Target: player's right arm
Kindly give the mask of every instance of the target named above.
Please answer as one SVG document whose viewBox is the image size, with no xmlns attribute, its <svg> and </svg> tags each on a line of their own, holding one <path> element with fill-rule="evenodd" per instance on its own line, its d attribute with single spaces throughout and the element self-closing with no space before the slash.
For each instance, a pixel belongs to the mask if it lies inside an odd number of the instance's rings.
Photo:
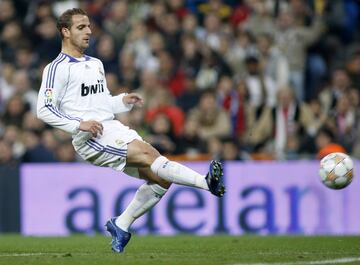
<svg viewBox="0 0 360 265">
<path fill-rule="evenodd" d="M 43 72 L 42 81 L 38 96 L 37 107 L 37 117 L 53 127 L 61 129 L 71 134 L 75 134 L 79 131 L 81 119 L 77 117 L 73 117 L 64 113 L 65 112 L 60 111 L 57 104 L 59 95 L 65 91 L 67 82 L 67 73 L 65 73 L 60 64 L 61 62 L 61 55 L 58 59 L 54 60 L 54 62 L 46 66 Z M 61 96 L 66 96 L 66 94 Z"/>
</svg>

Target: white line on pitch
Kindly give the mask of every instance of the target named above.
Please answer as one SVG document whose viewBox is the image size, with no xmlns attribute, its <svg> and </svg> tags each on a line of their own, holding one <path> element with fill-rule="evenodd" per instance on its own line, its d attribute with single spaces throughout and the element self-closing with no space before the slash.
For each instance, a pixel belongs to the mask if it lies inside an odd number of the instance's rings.
<svg viewBox="0 0 360 265">
<path fill-rule="evenodd" d="M 75 256 L 79 255 L 83 256 L 90 255 L 94 255 L 90 253 L 52 253 L 36 252 L 34 253 L 0 253 L 0 258 L 3 257 L 21 257 L 38 256 L 66 256 L 70 254 L 71 255 L 75 255 Z"/>
<path fill-rule="evenodd" d="M 358 261 L 360 261 L 360 257 L 349 257 L 345 258 L 342 258 L 329 260 L 309 261 L 286 262 L 268 263 L 238 263 L 232 265 L 316 265 L 335 264 L 340 264 L 353 262 Z"/>
</svg>

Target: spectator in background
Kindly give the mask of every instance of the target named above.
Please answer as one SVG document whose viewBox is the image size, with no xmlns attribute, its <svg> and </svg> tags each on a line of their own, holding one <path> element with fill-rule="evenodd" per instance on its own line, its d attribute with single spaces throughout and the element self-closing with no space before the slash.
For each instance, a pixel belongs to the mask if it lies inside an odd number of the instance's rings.
<svg viewBox="0 0 360 265">
<path fill-rule="evenodd" d="M 37 97 L 37 93 L 36 91 L 32 89 L 31 84 L 28 73 L 26 70 L 18 70 L 14 73 L 13 78 L 13 84 L 15 91 L 16 94 L 22 97 L 22 100 L 29 106 L 31 111 L 35 114 L 36 112 Z"/>
<path fill-rule="evenodd" d="M 248 19 L 243 23 L 240 26 L 243 30 L 251 32 L 255 37 L 262 34 L 268 34 L 273 35 L 275 27 L 275 20 L 271 13 L 270 9 L 267 5 L 266 1 L 258 0 L 252 1 L 247 1 L 252 12 L 252 15 L 248 17 Z"/>
<path fill-rule="evenodd" d="M 350 152 L 351 152 L 355 138 L 355 110 L 351 107 L 349 99 L 346 94 L 337 100 L 335 108 L 330 114 L 326 122 L 327 127 L 332 130 L 336 138 L 336 140 Z"/>
<path fill-rule="evenodd" d="M 331 76 L 331 84 L 321 91 L 319 95 L 319 99 L 324 109 L 325 113 L 329 114 L 335 108 L 338 99 L 346 94 L 351 84 L 350 78 L 349 77 L 345 70 L 341 68 L 339 68 L 334 71 Z"/>
<path fill-rule="evenodd" d="M 117 74 L 118 74 L 119 82 L 121 86 L 126 88 L 129 92 L 134 90 L 138 88 L 140 84 L 140 74 L 138 70 L 136 68 L 135 61 L 135 57 L 133 53 L 129 51 L 123 50 L 119 52 L 119 57 L 118 55 L 119 64 L 118 62 L 119 68 Z"/>
<path fill-rule="evenodd" d="M 203 57 L 202 64 L 197 75 L 196 80 L 196 84 L 199 89 L 204 90 L 210 89 L 214 88 L 219 80 L 220 76 L 225 75 L 233 75 L 230 68 L 223 58 L 220 57 L 219 54 L 209 48 L 203 50 Z"/>
<path fill-rule="evenodd" d="M 346 69 L 349 77 L 353 86 L 360 90 L 360 50 L 359 50 L 355 52 L 347 62 L 346 65 Z"/>
<path fill-rule="evenodd" d="M 240 148 L 238 143 L 237 143 L 236 139 L 229 137 L 221 139 L 222 145 L 222 149 L 221 153 L 220 160 L 237 161 L 238 161 L 242 160 L 240 152 Z"/>
<path fill-rule="evenodd" d="M 285 159 L 286 149 L 288 145 L 288 139 L 294 139 L 289 137 L 295 137 L 299 139 L 300 146 L 307 141 L 312 131 L 314 121 L 312 112 L 307 104 L 303 102 L 298 102 L 295 97 L 294 92 L 290 87 L 284 87 L 279 90 L 277 95 L 278 101 L 277 106 L 272 108 L 266 108 L 258 123 L 253 128 L 249 137 L 250 143 L 255 144 L 262 143 L 269 140 L 270 147 L 273 153 L 275 153 L 277 159 Z M 296 145 L 290 145 L 293 147 Z"/>
<path fill-rule="evenodd" d="M 206 153 L 206 142 L 202 140 L 199 136 L 199 128 L 197 122 L 197 120 L 191 118 L 187 118 L 184 125 L 184 129 L 182 134 L 179 138 L 176 147 L 176 153 L 179 154 L 185 154 L 187 157 L 192 158 L 196 157 L 199 155 Z"/>
<path fill-rule="evenodd" d="M 220 137 L 227 136 L 231 135 L 231 122 L 229 117 L 227 113 L 220 107 L 218 105 L 216 101 L 216 95 L 211 91 L 205 91 L 201 97 L 198 106 L 191 110 L 187 118 L 192 119 L 198 124 L 198 129 L 199 137 L 204 141 L 208 140 L 212 137 Z"/>
<path fill-rule="evenodd" d="M 162 20 L 167 12 L 166 5 L 164 1 L 159 0 L 155 0 L 150 6 L 150 11 L 145 21 L 146 24 L 149 29 L 149 31 L 160 31 L 161 25 L 163 22 Z"/>
<path fill-rule="evenodd" d="M 337 143 L 336 144 L 335 136 L 332 131 L 326 127 L 322 127 L 317 133 L 315 143 L 316 143 L 317 151 L 316 158 L 320 160 L 321 159 L 327 155 L 334 152 L 339 152 L 346 153 L 346 151 L 344 147 Z"/>
<path fill-rule="evenodd" d="M 0 140 L 0 165 L 8 165 L 6 166 L 16 165 L 17 163 L 18 162 L 14 159 L 10 144 L 3 140 Z"/>
<path fill-rule="evenodd" d="M 172 102 L 174 102 L 174 98 L 168 90 L 163 89 L 158 91 L 157 97 L 154 101 L 154 105 L 148 109 L 146 115 L 146 119 L 149 124 L 152 124 L 156 118 L 158 114 L 165 114 L 168 118 L 171 123 L 172 133 L 177 136 L 178 136 L 182 133 L 184 124 L 185 116 L 183 111 Z"/>
<path fill-rule="evenodd" d="M 135 108 L 128 113 L 128 115 L 120 115 L 120 116 L 119 120 L 124 124 L 132 128 L 137 131 L 140 136 L 144 138 L 149 134 L 149 130 L 148 125 L 146 122 L 145 115 L 145 109 L 143 108 Z"/>
<path fill-rule="evenodd" d="M 109 72 L 105 74 L 106 82 L 108 88 L 111 94 L 114 95 L 114 96 L 126 91 L 128 92 L 129 92 L 129 89 L 126 87 L 122 88 L 119 83 L 118 76 L 115 74 L 117 73 Z M 124 89 L 125 91 L 123 91 Z"/>
<path fill-rule="evenodd" d="M 311 137 L 312 129 L 314 122 L 313 115 L 309 107 L 306 103 L 300 102 L 296 99 L 294 92 L 289 88 L 284 88 L 279 90 L 278 97 L 278 106 L 273 109 L 274 113 L 274 127 L 275 135 L 274 140 L 275 150 L 277 157 L 281 159 L 283 155 L 284 148 L 289 147 L 289 140 L 299 140 L 299 146 L 308 141 L 309 137 Z M 292 151 L 296 144 L 294 145 L 290 145 Z"/>
<path fill-rule="evenodd" d="M 203 35 L 205 34 L 204 32 L 204 28 L 201 26 L 200 26 L 197 18 L 195 14 L 190 13 L 186 15 L 182 21 L 181 27 L 182 35 L 184 36 L 188 35 L 193 36 L 197 39 L 200 40 Z"/>
<path fill-rule="evenodd" d="M 184 0 L 169 0 L 167 4 L 168 4 L 168 8 L 170 12 L 170 13 L 174 13 L 179 20 L 182 21 L 190 11 L 184 6 Z"/>
<path fill-rule="evenodd" d="M 57 147 L 58 147 L 59 143 L 58 139 L 56 138 L 55 133 L 53 129 L 44 129 L 41 133 L 41 142 L 47 150 L 48 150 L 53 154 L 55 155 Z"/>
<path fill-rule="evenodd" d="M 197 105 L 200 99 L 201 95 L 201 91 L 199 91 L 198 87 L 197 89 L 196 82 L 193 75 L 189 74 L 185 75 L 184 90 L 182 94 L 176 98 L 176 105 L 180 107 L 184 112 L 185 114 L 187 113 Z"/>
<path fill-rule="evenodd" d="M 275 106 L 277 89 L 276 85 L 273 79 L 269 76 L 265 74 L 261 68 L 260 63 L 258 58 L 254 56 L 248 56 L 245 60 L 247 72 L 244 80 L 248 89 L 249 97 L 249 104 L 257 109 L 261 108 L 264 105 L 271 107 Z"/>
<path fill-rule="evenodd" d="M 41 60 L 47 61 L 52 60 L 56 57 L 61 49 L 60 38 L 57 32 L 56 25 L 56 21 L 54 17 L 50 16 L 43 18 L 39 23 L 35 25 L 35 39 L 37 40 L 36 45 L 36 49 L 39 51 L 47 51 L 45 52 L 39 52 L 38 54 Z"/>
<path fill-rule="evenodd" d="M 184 72 L 180 69 L 178 68 L 173 59 L 169 53 L 165 51 L 161 51 L 158 55 L 159 61 L 159 69 L 158 74 L 160 83 L 165 87 L 171 92 L 173 96 L 177 97 L 181 95 L 182 94 L 184 90 L 185 80 Z"/>
<path fill-rule="evenodd" d="M 29 130 L 25 130 L 23 133 L 23 139 L 26 150 L 21 159 L 22 164 L 23 163 L 32 163 L 53 162 L 57 162 L 52 152 L 45 147 L 41 142 L 40 139 L 40 135 L 35 131 Z"/>
<path fill-rule="evenodd" d="M 245 64 L 245 59 L 256 53 L 256 49 L 252 34 L 246 31 L 239 30 L 235 33 L 234 40 L 231 44 L 231 46 L 227 52 L 226 51 L 225 57 L 227 62 L 230 66 L 236 78 L 241 78 L 243 73 L 246 71 Z"/>
<path fill-rule="evenodd" d="M 3 27 L 0 36 L 0 46 L 2 59 L 4 62 L 8 62 L 11 63 L 15 61 L 16 55 L 15 57 L 16 51 L 16 50 L 20 44 L 24 45 L 23 44 L 28 42 L 28 38 L 27 40 L 25 33 L 23 31 L 22 26 L 20 22 L 15 20 L 12 20 L 3 25 Z"/>
<path fill-rule="evenodd" d="M 126 34 L 127 34 L 130 28 L 130 20 L 128 8 L 128 1 L 117 0 L 110 3 L 109 12 L 108 16 L 104 19 L 103 26 L 105 31 L 109 33 L 115 41 L 115 45 L 116 49 L 121 48 L 125 42 L 126 38 Z"/>
<path fill-rule="evenodd" d="M 309 154 L 317 153 L 316 152 L 315 146 L 313 143 L 315 139 L 315 137 L 318 132 L 320 128 L 324 127 L 327 119 L 327 115 L 321 105 L 320 101 L 316 98 L 313 98 L 308 104 L 311 111 L 312 112 L 314 121 L 313 121 L 312 125 L 308 127 L 309 140 L 308 144 L 301 150 Z"/>
<path fill-rule="evenodd" d="M 25 147 L 22 141 L 21 132 L 22 134 L 21 129 L 16 126 L 12 125 L 8 125 L 5 129 L 2 139 L 5 142 L 10 146 L 13 159 L 19 160 L 19 159 L 23 154 L 25 151 Z"/>
<path fill-rule="evenodd" d="M 98 41 L 96 52 L 96 56 L 100 59 L 101 59 L 104 65 L 104 68 L 107 69 L 107 72 L 117 72 L 118 66 L 117 54 L 117 50 L 115 42 L 113 38 L 110 34 L 102 34 Z"/>
<path fill-rule="evenodd" d="M 15 70 L 15 68 L 13 64 L 9 63 L 4 63 L 0 65 L 0 113 L 4 113 L 6 103 L 13 95 L 15 91 L 15 89 L 12 83 Z"/>
<path fill-rule="evenodd" d="M 164 14 L 161 20 L 160 28 L 160 32 L 162 33 L 165 42 L 166 48 L 174 58 L 180 51 L 180 36 L 181 32 L 180 23 L 178 18 L 175 14 L 171 13 L 168 13 Z"/>
<path fill-rule="evenodd" d="M 17 18 L 16 10 L 15 10 L 13 1 L 11 0 L 2 0 L 4 1 L 0 1 L 0 31 L 4 30 L 3 29 L 3 26 L 12 20 L 16 20 Z"/>
<path fill-rule="evenodd" d="M 282 11 L 279 16 L 277 22 L 277 26 L 275 36 L 275 43 L 287 59 L 289 63 L 290 75 L 290 84 L 295 91 L 296 96 L 299 101 L 303 101 L 305 98 L 304 85 L 306 54 L 307 48 L 317 40 L 320 38 L 324 30 L 324 24 L 320 16 L 323 13 L 319 11 L 312 24 L 311 27 L 307 27 L 296 25 L 294 19 L 292 11 L 288 10 L 289 11 Z"/>
<path fill-rule="evenodd" d="M 220 46 L 221 25 L 221 21 L 219 17 L 215 14 L 214 13 L 210 13 L 205 16 L 204 25 L 204 35 L 199 39 L 211 49 L 217 51 L 219 50 Z"/>
<path fill-rule="evenodd" d="M 160 83 L 157 75 L 156 72 L 149 70 L 145 70 L 141 72 L 140 83 L 140 87 L 135 91 L 138 93 L 143 97 L 144 101 L 144 108 L 146 109 L 153 108 L 157 103 L 157 99 L 159 94 L 162 93 L 161 90 L 165 89 Z"/>
<path fill-rule="evenodd" d="M 72 162 L 76 162 L 77 160 L 75 151 L 70 140 L 68 140 L 59 143 L 56 150 L 56 160 L 59 162 L 65 162 L 67 163 Z"/>
<path fill-rule="evenodd" d="M 17 95 L 15 95 L 11 97 L 7 103 L 4 114 L 3 113 L 2 120 L 5 125 L 14 125 L 20 128 L 21 127 L 23 118 L 25 114 L 29 109 L 29 107 L 24 101 L 21 96 Z"/>
<path fill-rule="evenodd" d="M 230 17 L 231 13 L 231 7 L 225 3 L 224 4 L 222 0 L 208 0 L 210 1 L 205 1 L 205 3 L 202 3 L 197 6 L 198 12 L 202 15 L 206 15 L 210 13 L 214 13 L 217 16 L 222 20 L 224 20 Z"/>
<path fill-rule="evenodd" d="M 271 35 L 267 34 L 263 34 L 256 37 L 257 48 L 259 52 L 259 56 L 260 66 L 265 76 L 269 76 L 275 83 L 275 87 L 281 87 L 289 85 L 289 65 L 287 59 L 273 43 Z"/>
<path fill-rule="evenodd" d="M 200 52 L 199 51 L 199 44 L 196 39 L 193 35 L 184 35 L 181 41 L 181 45 L 182 51 L 181 57 L 179 60 L 179 66 L 182 71 L 183 72 L 188 76 L 196 76 L 198 73 L 200 69 L 202 62 L 202 56 Z"/>
<path fill-rule="evenodd" d="M 158 61 L 155 56 L 151 54 L 151 50 L 148 44 L 148 31 L 144 22 L 140 21 L 133 24 L 125 42 L 123 49 L 134 54 L 135 60 L 136 69 L 144 70 L 149 71 L 157 71 L 158 67 Z"/>
<path fill-rule="evenodd" d="M 167 155 L 175 153 L 176 147 L 176 137 L 173 130 L 171 121 L 167 115 L 163 113 L 158 113 L 153 117 L 149 127 L 149 134 L 145 137 L 145 141 L 154 146 L 158 151 L 163 153 Z"/>
<path fill-rule="evenodd" d="M 26 45 L 22 45 L 24 46 L 19 46 L 16 52 L 15 57 L 15 66 L 20 69 L 25 70 L 30 74 L 33 74 L 35 71 L 36 57 L 34 53 L 32 51 L 31 47 Z"/>
<path fill-rule="evenodd" d="M 207 141 L 207 152 L 211 158 L 212 159 L 220 160 L 221 158 L 223 147 L 222 143 L 219 137 L 217 137 L 213 136 L 215 137 L 210 137 Z"/>
</svg>

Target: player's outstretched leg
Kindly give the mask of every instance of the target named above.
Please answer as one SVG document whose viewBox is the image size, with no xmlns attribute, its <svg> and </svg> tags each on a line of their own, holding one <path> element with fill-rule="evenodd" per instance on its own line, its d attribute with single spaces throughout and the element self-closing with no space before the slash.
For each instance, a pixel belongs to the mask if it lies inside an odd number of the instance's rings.
<svg viewBox="0 0 360 265">
<path fill-rule="evenodd" d="M 205 178 L 209 188 L 209 190 L 212 194 L 216 196 L 221 197 L 224 195 L 225 191 L 225 187 L 222 179 L 223 177 L 223 171 L 222 164 L 218 161 L 211 161 L 209 168 L 209 171 Z"/>
<path fill-rule="evenodd" d="M 208 190 L 216 196 L 221 197 L 225 194 L 225 188 L 223 182 L 223 171 L 221 163 L 217 161 L 211 161 L 209 168 L 209 171 L 206 176 L 202 175 L 191 169 L 177 162 L 169 160 L 163 156 L 159 156 L 154 161 L 151 166 L 152 171 L 159 176 L 164 179 L 172 183 L 195 187 L 203 189 Z"/>
<path fill-rule="evenodd" d="M 124 231 L 118 227 L 115 223 L 116 217 L 112 218 L 107 222 L 105 226 L 107 231 L 111 234 L 112 238 L 112 243 L 111 241 L 112 249 L 113 251 L 119 253 L 123 252 L 125 247 L 129 241 L 131 237 L 131 233 Z"/>
<path fill-rule="evenodd" d="M 205 175 L 200 174 L 190 168 L 175 161 L 172 161 L 161 155 L 155 148 L 148 144 L 138 140 L 133 140 L 128 146 L 127 163 L 132 166 L 143 167 L 149 167 L 154 174 L 167 182 L 172 183 L 194 187 L 210 191 L 213 194 L 220 197 L 224 194 L 225 190 L 222 178 L 222 166 L 220 162 L 212 161 L 210 165 L 209 173 Z"/>
</svg>

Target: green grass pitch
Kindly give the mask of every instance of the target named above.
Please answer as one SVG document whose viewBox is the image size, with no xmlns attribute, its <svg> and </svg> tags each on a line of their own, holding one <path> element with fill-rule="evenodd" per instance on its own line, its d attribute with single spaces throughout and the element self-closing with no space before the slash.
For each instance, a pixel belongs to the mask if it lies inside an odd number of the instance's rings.
<svg viewBox="0 0 360 265">
<path fill-rule="evenodd" d="M 0 264 L 15 265 L 25 264 L 29 265 L 48 264 L 69 264 L 79 265 L 104 264 L 108 265 L 115 264 L 157 264 L 177 264 L 181 265 L 192 264 L 201 264 L 210 265 L 214 264 L 235 265 L 255 264 L 260 265 L 275 264 L 279 265 L 344 264 L 360 264 L 360 237 L 308 237 L 296 236 L 292 237 L 286 236 L 214 236 L 204 237 L 187 235 L 166 237 L 160 236 L 134 236 L 127 247 L 124 254 L 111 253 L 109 244 L 110 238 L 103 236 L 75 236 L 55 238 L 51 237 L 23 237 L 16 235 L 0 235 Z"/>
</svg>

